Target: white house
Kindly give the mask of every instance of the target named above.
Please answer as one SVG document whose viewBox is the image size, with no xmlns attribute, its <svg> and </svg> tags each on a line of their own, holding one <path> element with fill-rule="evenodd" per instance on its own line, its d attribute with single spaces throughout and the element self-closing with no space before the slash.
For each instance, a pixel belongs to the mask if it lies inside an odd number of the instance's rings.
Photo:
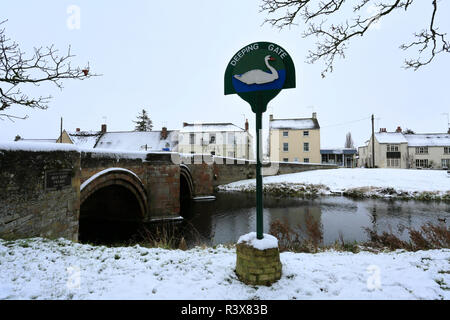
<svg viewBox="0 0 450 320">
<path fill-rule="evenodd" d="M 375 166 L 382 168 L 427 168 L 444 169 L 450 167 L 450 133 L 405 134 L 399 126 L 395 132 L 388 132 L 382 127 L 379 132 L 375 133 L 374 148 L 372 148 L 372 137 L 367 141 L 366 145 L 358 148 L 359 154 L 359 159 L 358 166 L 363 167 L 373 167 L 373 154 L 375 157 Z"/>
<path fill-rule="evenodd" d="M 253 138 L 248 129 L 248 120 L 245 124 L 245 129 L 239 127 L 231 123 L 183 123 L 183 127 L 180 129 L 178 137 L 179 141 L 178 150 L 180 153 L 199 154 L 207 154 L 219 156 L 243 159 L 254 159 L 253 150 Z"/>
</svg>

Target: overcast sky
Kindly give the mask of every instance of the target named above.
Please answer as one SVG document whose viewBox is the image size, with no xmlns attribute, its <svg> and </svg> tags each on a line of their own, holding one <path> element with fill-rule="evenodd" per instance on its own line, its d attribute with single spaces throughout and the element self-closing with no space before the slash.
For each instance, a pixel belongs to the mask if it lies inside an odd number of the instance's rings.
<svg viewBox="0 0 450 320">
<path fill-rule="evenodd" d="M 30 111 L 22 107 L 11 108 L 9 113 L 20 116 L 29 115 L 27 120 L 0 121 L 0 141 L 12 141 L 17 134 L 24 138 L 58 138 L 61 116 L 66 130 L 98 130 L 106 118 L 109 131 L 134 130 L 133 120 L 143 107 L 150 113 L 156 131 L 165 126 L 171 129 L 179 129 L 183 122 L 231 122 L 242 127 L 246 117 L 250 122 L 250 129 L 254 131 L 254 116 L 248 104 L 237 96 L 223 94 L 223 79 L 226 66 L 235 52 L 247 44 L 258 41 L 275 42 L 288 51 L 296 66 L 297 88 L 282 91 L 271 103 L 264 117 L 263 127 L 267 128 L 269 114 L 273 113 L 275 118 L 289 118 L 310 117 L 312 112 L 317 112 L 321 130 L 321 147 L 343 147 L 346 133 L 350 131 L 357 147 L 369 138 L 371 129 L 370 116 L 373 112 L 377 120 L 375 125 L 393 131 L 398 126 L 420 132 L 447 132 L 447 117 L 441 113 L 450 113 L 449 88 L 450 55 L 439 55 L 431 65 L 416 72 L 402 69 L 404 58 L 416 56 L 415 50 L 407 53 L 397 48 L 403 43 L 413 39 L 411 34 L 429 26 L 428 15 L 431 11 L 430 1 L 419 1 L 407 13 L 399 12 L 389 17 L 364 37 L 351 42 L 345 60 L 337 60 L 334 72 L 322 80 L 320 74 L 324 65 L 320 62 L 312 65 L 305 62 L 308 49 L 313 49 L 314 39 L 306 40 L 301 37 L 302 25 L 280 31 L 262 23 L 267 14 L 259 12 L 260 0 L 238 0 L 216 1 L 207 0 L 137 1 L 60 1 L 46 0 L 34 1 L 14 0 L 1 3 L 0 20 L 9 19 L 5 25 L 7 36 L 18 42 L 24 51 L 31 53 L 33 47 L 53 44 L 63 52 L 71 45 L 75 64 L 83 66 L 89 61 L 92 72 L 104 75 L 84 81 L 66 81 L 62 91 L 49 84 L 29 89 L 41 95 L 51 94 L 53 98 L 47 110 Z M 441 31 L 450 32 L 450 4 L 440 1 L 441 10 L 437 19 Z M 67 25 L 69 5 L 76 5 L 81 9 L 80 29 L 70 30 Z"/>
</svg>

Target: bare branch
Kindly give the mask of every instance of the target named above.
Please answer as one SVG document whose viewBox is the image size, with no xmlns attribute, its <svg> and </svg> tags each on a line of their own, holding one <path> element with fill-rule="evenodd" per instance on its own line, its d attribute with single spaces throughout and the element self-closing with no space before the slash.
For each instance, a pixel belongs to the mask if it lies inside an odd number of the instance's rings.
<svg viewBox="0 0 450 320">
<path fill-rule="evenodd" d="M 303 37 L 317 37 L 316 49 L 308 51 L 307 63 L 314 63 L 321 59 L 326 64 L 321 76 L 325 77 L 326 73 L 333 71 L 333 67 L 336 57 L 345 58 L 345 53 L 350 41 L 358 36 L 364 36 L 371 28 L 377 22 L 396 11 L 401 10 L 405 13 L 415 0 L 361 0 L 352 2 L 352 14 L 342 21 L 342 17 L 351 10 L 345 11 L 344 6 L 347 2 L 342 0 L 262 0 L 261 11 L 266 11 L 271 17 L 265 19 L 264 23 L 268 23 L 280 29 L 289 26 L 294 25 L 296 20 L 303 20 L 305 27 Z M 427 0 L 433 3 L 433 11 L 431 15 L 429 28 L 415 34 L 417 40 L 409 44 L 405 44 L 400 47 L 405 50 L 418 46 L 419 55 L 428 51 L 428 57 L 424 61 L 419 58 L 405 61 L 405 68 L 412 68 L 417 69 L 431 62 L 438 53 L 445 52 L 450 52 L 450 48 L 445 33 L 440 33 L 435 24 L 435 19 L 438 8 L 437 0 Z M 273 16 L 281 11 L 286 11 L 283 15 Z M 338 20 L 341 20 L 333 23 L 331 19 Z M 364 8 L 367 12 L 363 13 Z"/>
<path fill-rule="evenodd" d="M 30 97 L 22 91 L 21 86 L 29 84 L 38 86 L 42 83 L 53 83 L 57 88 L 63 89 L 63 80 L 70 79 L 84 80 L 99 75 L 90 73 L 89 64 L 84 68 L 73 68 L 70 61 L 75 57 L 71 52 L 70 45 L 66 54 L 60 56 L 54 46 L 35 48 L 32 56 L 28 58 L 25 55 L 20 49 L 18 44 L 5 36 L 5 28 L 0 29 L 0 111 L 4 111 L 14 105 L 19 105 L 27 107 L 46 110 L 52 97 L 48 96 Z M 19 117 L 4 113 L 0 113 L 0 118 L 17 119 L 23 119 L 27 117 Z M 0 26 L 6 22 L 2 21 Z"/>
</svg>

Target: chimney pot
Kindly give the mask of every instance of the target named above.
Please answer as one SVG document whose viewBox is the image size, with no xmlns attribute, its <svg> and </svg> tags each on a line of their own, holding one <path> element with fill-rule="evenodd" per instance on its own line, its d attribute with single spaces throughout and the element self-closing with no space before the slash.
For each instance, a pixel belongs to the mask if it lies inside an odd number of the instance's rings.
<svg viewBox="0 0 450 320">
<path fill-rule="evenodd" d="M 187 122 L 183 122 L 183 127 L 185 127 L 189 124 Z"/>
<path fill-rule="evenodd" d="M 401 133 L 402 131 L 401 127 L 399 125 L 396 130 L 397 133 Z"/>
<path fill-rule="evenodd" d="M 76 128 L 76 132 L 80 132 L 80 128 Z"/>
<path fill-rule="evenodd" d="M 248 131 L 249 130 L 249 126 L 248 119 L 246 119 L 245 126 L 245 131 Z"/>
<path fill-rule="evenodd" d="M 312 118 L 315 119 L 317 118 L 317 113 L 315 112 L 312 113 Z"/>
<path fill-rule="evenodd" d="M 106 133 L 107 131 L 107 125 L 106 124 L 102 124 L 101 127 L 101 131 L 102 133 Z"/>
<path fill-rule="evenodd" d="M 273 119 L 273 114 L 270 114 L 269 117 L 270 121 L 274 120 Z"/>
<path fill-rule="evenodd" d="M 168 132 L 167 134 L 167 129 L 166 127 L 162 127 L 161 135 L 161 139 L 165 140 L 166 138 L 167 140 Z"/>
</svg>

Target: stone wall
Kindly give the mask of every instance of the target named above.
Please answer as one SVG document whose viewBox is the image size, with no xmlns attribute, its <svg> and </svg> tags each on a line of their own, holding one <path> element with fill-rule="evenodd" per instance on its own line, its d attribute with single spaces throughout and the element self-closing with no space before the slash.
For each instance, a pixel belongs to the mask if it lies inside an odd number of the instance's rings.
<svg viewBox="0 0 450 320">
<path fill-rule="evenodd" d="M 9 239 L 14 239 L 39 236 L 50 238 L 57 238 L 62 237 L 76 241 L 78 237 L 78 222 L 80 203 L 80 154 L 75 151 L 43 151 L 35 152 L 16 150 L 0 150 L 0 238 Z M 52 187 L 51 183 L 45 180 L 51 178 L 50 173 L 64 172 L 66 179 L 57 187 Z"/>
</svg>

